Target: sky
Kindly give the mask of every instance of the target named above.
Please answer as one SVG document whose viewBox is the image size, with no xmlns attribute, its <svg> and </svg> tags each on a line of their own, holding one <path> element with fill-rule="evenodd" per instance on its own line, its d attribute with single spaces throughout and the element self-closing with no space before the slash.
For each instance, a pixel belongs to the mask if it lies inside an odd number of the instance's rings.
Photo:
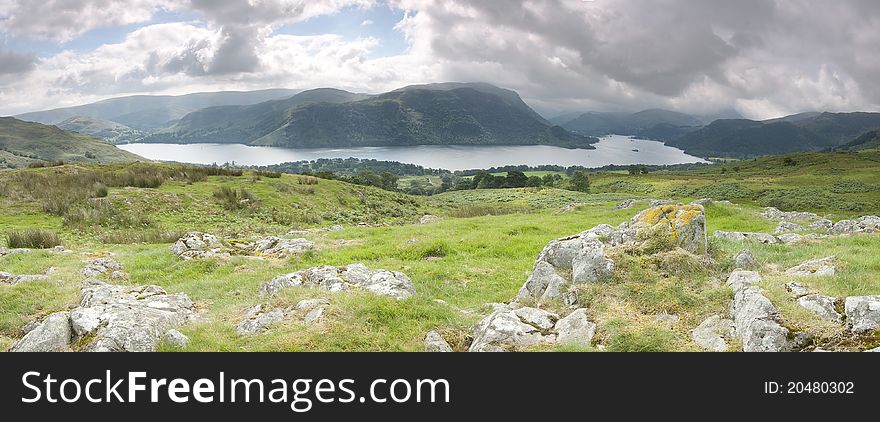
<svg viewBox="0 0 880 422">
<path fill-rule="evenodd" d="M 569 112 L 598 111 L 635 111 L 648 108 L 663 108 L 703 115 L 733 109 L 749 118 L 764 119 L 806 111 L 880 111 L 880 0 L 809 1 L 805 0 L 381 0 L 0 0 L 0 115 L 76 105 L 113 97 L 138 94 L 182 94 L 205 91 L 332 87 L 375 94 L 411 84 L 448 81 L 490 83 L 518 91 L 526 102 L 547 116 Z"/>
</svg>

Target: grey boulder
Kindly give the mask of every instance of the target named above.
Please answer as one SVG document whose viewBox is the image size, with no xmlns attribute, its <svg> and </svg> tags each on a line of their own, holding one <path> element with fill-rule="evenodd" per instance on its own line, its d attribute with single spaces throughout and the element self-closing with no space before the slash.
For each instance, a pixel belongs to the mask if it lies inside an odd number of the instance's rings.
<svg viewBox="0 0 880 422">
<path fill-rule="evenodd" d="M 50 315 L 44 320 L 29 331 L 24 337 L 14 344 L 10 351 L 13 352 L 58 352 L 69 351 L 73 335 L 70 323 L 70 314 L 67 312 L 58 312 Z"/>
<path fill-rule="evenodd" d="M 854 296 L 852 297 L 846 297 L 844 306 L 847 322 L 850 326 L 851 330 L 856 333 L 863 333 L 877 331 L 880 327 L 880 296 Z"/>
<path fill-rule="evenodd" d="M 426 352 L 453 352 L 453 350 L 449 343 L 437 332 L 432 330 L 428 332 L 424 340 L 424 347 Z"/>
</svg>

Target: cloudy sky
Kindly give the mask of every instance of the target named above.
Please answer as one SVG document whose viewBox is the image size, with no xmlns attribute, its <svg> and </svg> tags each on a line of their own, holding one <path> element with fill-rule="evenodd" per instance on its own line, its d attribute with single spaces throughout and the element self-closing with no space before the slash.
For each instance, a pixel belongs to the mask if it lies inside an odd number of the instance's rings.
<svg viewBox="0 0 880 422">
<path fill-rule="evenodd" d="M 817 1 L 805 0 L 147 0 L 0 0 L 0 115 L 79 104 L 111 97 L 134 94 L 180 94 L 201 91 L 260 89 L 278 87 L 305 89 L 325 86 L 375 93 L 414 83 L 446 81 L 482 81 L 517 90 L 529 103 L 547 116 L 566 111 L 629 110 L 658 107 L 702 114 L 732 108 L 750 118 L 766 118 L 808 110 L 880 110 L 880 0 Z"/>
</svg>

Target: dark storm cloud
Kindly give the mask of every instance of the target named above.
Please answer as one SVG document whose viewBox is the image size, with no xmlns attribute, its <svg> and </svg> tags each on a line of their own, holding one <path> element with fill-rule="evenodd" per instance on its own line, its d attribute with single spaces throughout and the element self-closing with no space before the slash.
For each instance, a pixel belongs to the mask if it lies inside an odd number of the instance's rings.
<svg viewBox="0 0 880 422">
<path fill-rule="evenodd" d="M 27 73 L 35 69 L 38 60 L 36 56 L 31 54 L 26 54 L 10 51 L 0 50 L 0 75 L 14 75 Z"/>
</svg>

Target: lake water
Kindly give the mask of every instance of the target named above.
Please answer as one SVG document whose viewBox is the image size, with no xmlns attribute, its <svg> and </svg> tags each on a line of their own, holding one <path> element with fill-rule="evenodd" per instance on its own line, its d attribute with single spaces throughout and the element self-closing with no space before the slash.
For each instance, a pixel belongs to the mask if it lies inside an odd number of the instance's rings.
<svg viewBox="0 0 880 422">
<path fill-rule="evenodd" d="M 631 138 L 624 136 L 612 135 L 601 138 L 594 150 L 572 149 L 548 146 L 420 146 L 296 149 L 273 147 L 257 147 L 238 144 L 126 144 L 118 147 L 149 159 L 199 164 L 221 164 L 234 161 L 238 165 L 266 165 L 322 158 L 363 158 L 416 164 L 426 167 L 453 170 L 477 169 L 510 165 L 528 165 L 532 166 L 549 164 L 564 166 L 578 165 L 590 168 L 613 164 L 619 165 L 640 164 L 663 165 L 701 162 L 705 161 L 658 142 Z"/>
</svg>

